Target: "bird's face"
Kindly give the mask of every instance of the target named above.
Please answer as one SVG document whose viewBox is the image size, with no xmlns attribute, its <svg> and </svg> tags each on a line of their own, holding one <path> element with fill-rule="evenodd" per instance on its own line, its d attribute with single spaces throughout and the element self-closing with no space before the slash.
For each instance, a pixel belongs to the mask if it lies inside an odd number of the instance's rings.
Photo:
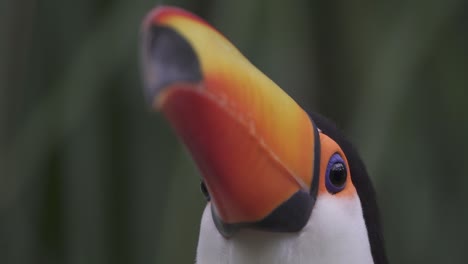
<svg viewBox="0 0 468 264">
<path fill-rule="evenodd" d="M 322 160 L 320 166 L 317 197 L 313 209 L 309 214 L 305 226 L 294 232 L 268 232 L 272 230 L 261 230 L 249 228 L 239 229 L 232 237 L 227 239 L 221 235 L 216 227 L 216 217 L 212 213 L 212 206 L 209 202 L 203 214 L 197 253 L 197 263 L 240 263 L 244 264 L 253 263 L 353 263 L 379 263 L 373 262 L 366 225 L 363 217 L 361 204 L 355 188 L 350 177 L 348 162 L 343 151 L 336 142 L 324 133 L 320 131 L 321 154 Z M 293 214 L 284 214 L 286 221 L 293 221 Z"/>
<path fill-rule="evenodd" d="M 261 232 L 266 236 L 288 237 L 313 235 L 315 240 L 328 238 L 321 236 L 325 230 L 339 236 L 349 233 L 349 237 L 360 237 L 355 231 L 365 227 L 358 195 L 352 179 L 353 172 L 348 161 L 347 153 L 329 130 L 329 125 L 320 117 L 308 114 L 279 87 L 256 68 L 218 31 L 196 16 L 180 9 L 168 7 L 154 9 L 146 18 L 142 27 L 142 60 L 146 95 L 152 107 L 162 112 L 186 146 L 201 172 L 203 184 L 209 202 L 203 218 L 200 239 L 216 243 L 209 248 L 241 240 L 253 232 Z M 252 236 L 262 240 L 262 236 Z"/>
</svg>

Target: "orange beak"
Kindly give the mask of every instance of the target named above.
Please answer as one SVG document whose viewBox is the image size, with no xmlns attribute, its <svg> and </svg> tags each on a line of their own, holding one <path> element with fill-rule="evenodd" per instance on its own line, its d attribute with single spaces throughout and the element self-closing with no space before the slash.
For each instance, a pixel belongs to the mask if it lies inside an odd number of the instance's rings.
<svg viewBox="0 0 468 264">
<path fill-rule="evenodd" d="M 278 208 L 298 193 L 306 194 L 308 198 L 317 194 L 313 187 L 314 172 L 318 170 L 317 165 L 318 148 L 317 131 L 307 113 L 278 86 L 250 63 L 230 42 L 215 29 L 196 16 L 183 10 L 171 7 L 160 7 L 150 12 L 143 23 L 142 34 L 142 60 L 146 95 L 153 108 L 162 111 L 195 160 L 211 197 L 213 213 L 225 225 L 253 223 L 265 220 Z"/>
</svg>

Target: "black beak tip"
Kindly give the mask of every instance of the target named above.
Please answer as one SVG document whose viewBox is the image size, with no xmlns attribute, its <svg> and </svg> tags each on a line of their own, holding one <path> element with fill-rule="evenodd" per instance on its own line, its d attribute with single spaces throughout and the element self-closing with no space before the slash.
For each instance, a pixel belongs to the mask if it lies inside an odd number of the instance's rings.
<svg viewBox="0 0 468 264">
<path fill-rule="evenodd" d="M 195 52 L 190 44 L 186 39 L 173 29 L 166 26 L 151 25 L 143 29 L 141 48 L 141 58 L 144 88 L 144 92 L 147 102 L 152 106 L 155 99 L 164 88 L 174 83 L 180 82 L 189 83 L 199 83 L 202 79 L 201 67 Z"/>
</svg>

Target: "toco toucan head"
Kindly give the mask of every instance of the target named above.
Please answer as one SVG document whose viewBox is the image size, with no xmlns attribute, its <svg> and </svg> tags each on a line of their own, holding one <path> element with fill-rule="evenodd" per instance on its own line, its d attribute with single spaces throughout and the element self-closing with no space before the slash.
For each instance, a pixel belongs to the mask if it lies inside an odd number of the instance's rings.
<svg viewBox="0 0 468 264">
<path fill-rule="evenodd" d="M 198 17 L 181 9 L 170 7 L 159 7 L 149 13 L 143 22 L 141 54 L 146 99 L 154 110 L 161 111 L 189 151 L 202 175 L 202 185 L 208 204 L 202 219 L 197 259 L 199 263 L 308 263 L 307 258 L 314 258 L 316 263 L 384 263 L 385 259 L 374 192 L 362 162 L 351 145 L 330 121 L 315 113 L 308 114 L 292 98 L 248 61 L 220 32 Z"/>
</svg>

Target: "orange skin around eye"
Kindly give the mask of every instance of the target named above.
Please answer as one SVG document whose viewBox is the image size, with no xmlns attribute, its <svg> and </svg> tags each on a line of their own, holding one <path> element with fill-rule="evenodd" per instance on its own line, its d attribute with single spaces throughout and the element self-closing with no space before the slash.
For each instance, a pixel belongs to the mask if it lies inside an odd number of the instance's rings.
<svg viewBox="0 0 468 264">
<path fill-rule="evenodd" d="M 337 197 L 350 197 L 356 195 L 356 190 L 351 180 L 351 175 L 347 159 L 344 153 L 337 143 L 332 139 L 326 135 L 320 132 L 321 152 L 321 156 L 319 182 L 319 188 L 318 195 L 333 195 Z M 342 157 L 345 162 L 347 173 L 347 178 L 345 188 L 341 191 L 335 194 L 330 194 L 326 188 L 325 179 L 325 175 L 328 163 L 330 159 L 336 152 Z"/>
</svg>

